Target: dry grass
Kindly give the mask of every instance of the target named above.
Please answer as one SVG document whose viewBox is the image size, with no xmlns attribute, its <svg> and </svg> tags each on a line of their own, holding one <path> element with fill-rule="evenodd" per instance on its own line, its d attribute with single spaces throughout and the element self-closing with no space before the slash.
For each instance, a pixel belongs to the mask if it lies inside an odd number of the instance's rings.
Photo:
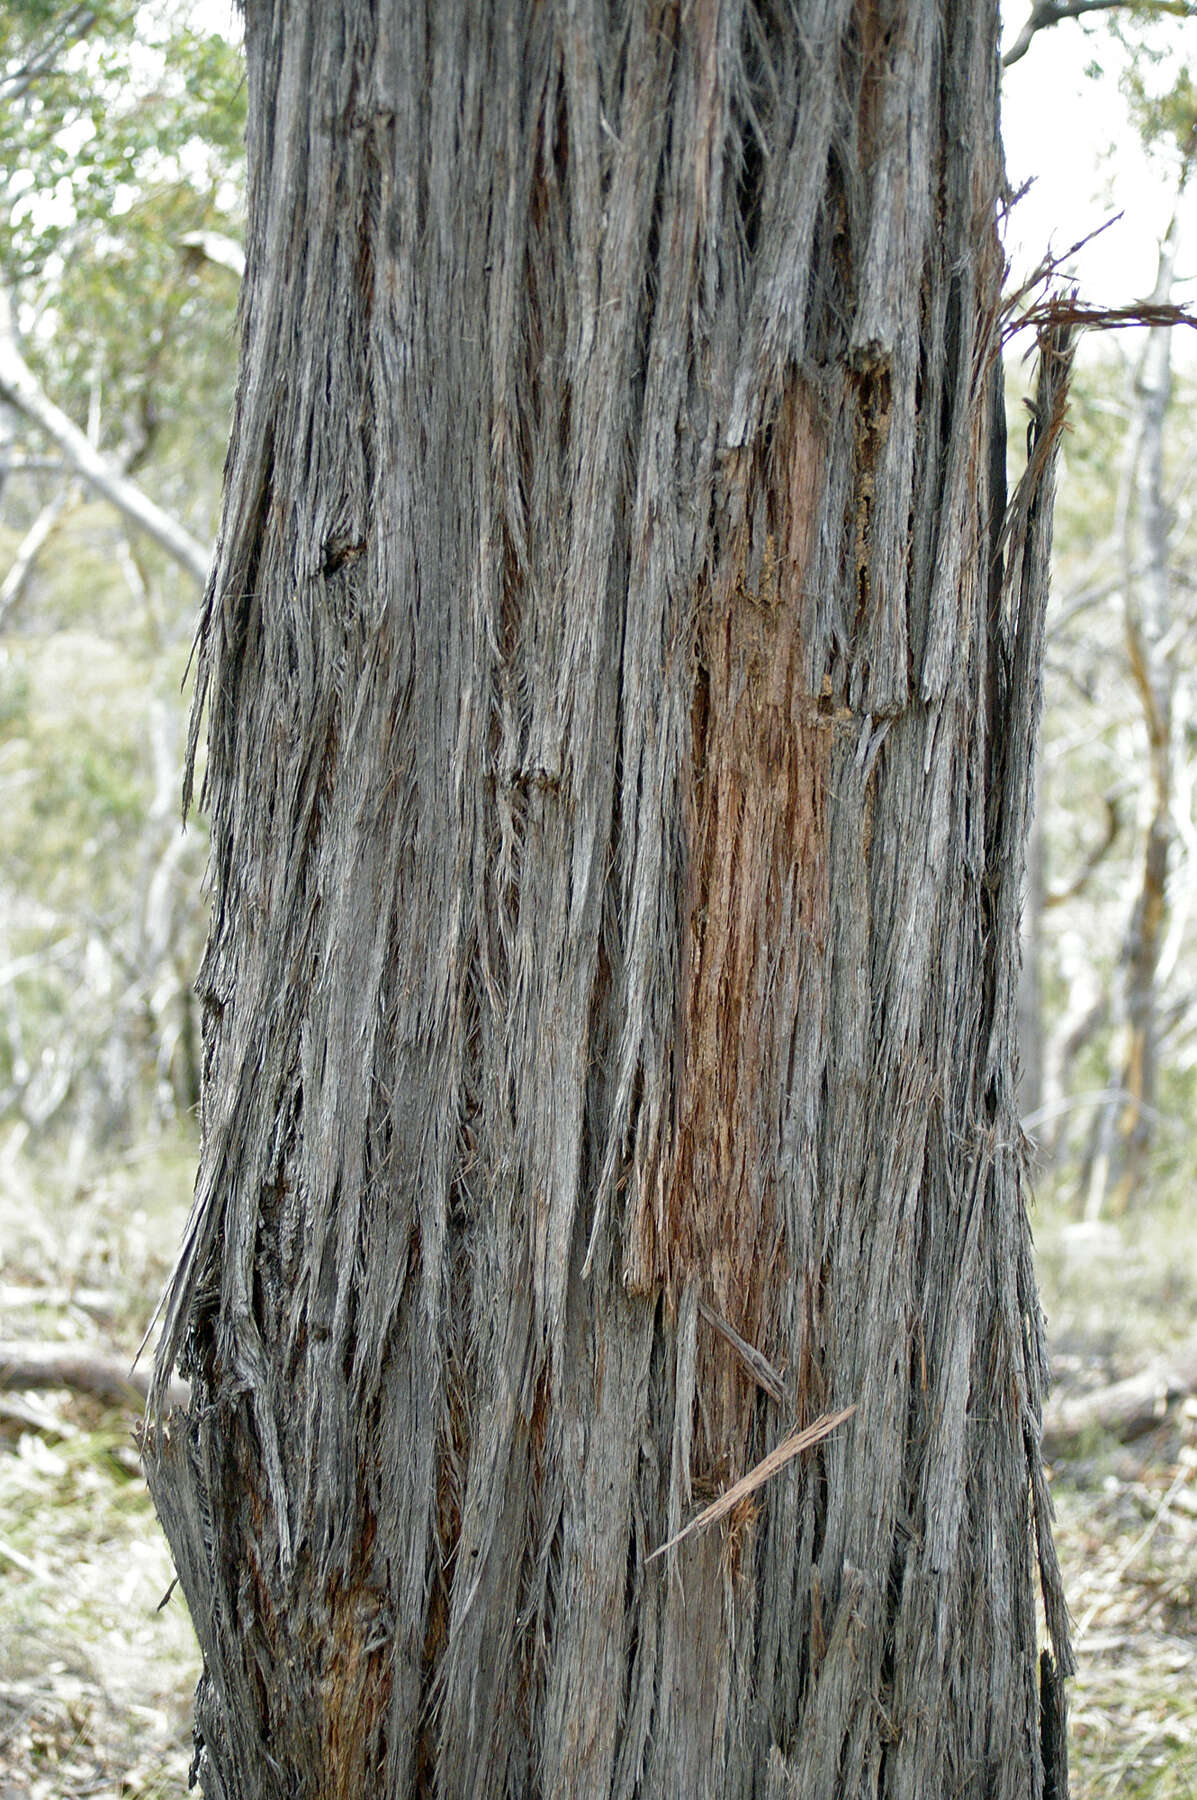
<svg viewBox="0 0 1197 1800">
<path fill-rule="evenodd" d="M 1072 1696 L 1073 1800 L 1097 1800 L 1116 1795 L 1135 1800 L 1180 1800 L 1197 1794 L 1197 1408 L 1191 1402 L 1183 1419 L 1130 1449 L 1103 1444 L 1058 1474 L 1055 1485 L 1060 1541 L 1072 1611 L 1078 1627 L 1078 1673 Z"/>
<path fill-rule="evenodd" d="M 0 1794 L 6 1800 L 184 1796 L 190 1755 L 190 1700 L 199 1665 L 193 1634 L 179 1595 L 157 1610 L 173 1576 L 169 1554 L 153 1514 L 132 1443 L 133 1418 L 65 1394 L 0 1395 Z M 187 1148 L 173 1144 L 155 1155 L 120 1162 L 79 1192 L 58 1191 L 52 1173 L 33 1169 L 18 1152 L 4 1158 L 0 1226 L 5 1252 L 0 1304 L 0 1338 L 67 1338 L 131 1355 L 162 1279 L 186 1198 Z"/>
<path fill-rule="evenodd" d="M 1191 1400 L 1156 1431 L 1128 1446 L 1097 1437 L 1053 1471 L 1059 1545 L 1077 1638 L 1078 1673 L 1071 1692 L 1072 1800 L 1193 1800 L 1197 1795 L 1197 1402 Z M 1059 1381 L 1074 1391 L 1122 1378 L 1187 1339 L 1197 1321 L 1197 1219 L 1186 1195 L 1183 1202 L 1146 1207 L 1119 1223 L 1077 1227 L 1066 1208 L 1048 1202 L 1037 1222 L 1041 1279 Z"/>
<path fill-rule="evenodd" d="M 171 1578 L 170 1559 L 153 1517 L 127 1434 L 111 1424 L 89 1431 L 64 1415 L 81 1411 L 75 1403 L 42 1406 L 46 1428 L 7 1434 L 0 1465 L 0 1646 L 0 1793 L 64 1800 L 85 1795 L 181 1795 L 185 1790 L 189 1753 L 189 1708 L 198 1662 L 189 1621 L 178 1599 L 157 1611 Z"/>
</svg>

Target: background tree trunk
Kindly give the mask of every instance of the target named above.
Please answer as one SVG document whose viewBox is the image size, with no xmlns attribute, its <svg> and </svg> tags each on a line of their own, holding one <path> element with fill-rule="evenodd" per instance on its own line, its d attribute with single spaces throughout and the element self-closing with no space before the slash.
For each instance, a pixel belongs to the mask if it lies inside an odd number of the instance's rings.
<svg viewBox="0 0 1197 1800">
<path fill-rule="evenodd" d="M 1147 740 L 1142 801 L 1143 850 L 1116 973 L 1116 1029 L 1112 1051 L 1111 1084 L 1118 1094 L 1098 1115 L 1086 1206 L 1087 1217 L 1098 1218 L 1104 1208 L 1123 1214 L 1145 1186 L 1156 1123 L 1160 1028 L 1158 974 L 1168 918 L 1168 865 L 1174 837 L 1177 639 L 1169 561 L 1170 522 L 1164 463 L 1164 427 L 1172 392 L 1171 329 L 1152 326 L 1133 378 L 1135 415 L 1121 515 L 1125 630 L 1131 681 L 1142 711 Z M 1176 211 L 1161 246 L 1152 302 L 1167 304 L 1172 295 L 1179 242 L 1179 210 L 1194 152 L 1183 160 Z"/>
<path fill-rule="evenodd" d="M 203 625 L 197 707 L 208 705 L 213 920 L 199 987 L 206 1015 L 203 1158 L 156 1369 L 191 1377 L 187 1412 L 151 1416 L 146 1461 L 206 1658 L 195 1714 L 200 1776 L 209 1796 L 694 1796 L 1057 1795 L 1066 1792 L 1059 1687 L 1069 1656 L 1038 1444 L 1046 1363 L 1024 1211 L 1014 1072 L 1018 913 L 1037 709 L 1053 454 L 1069 358 L 1048 344 L 1027 474 L 1007 510 L 1001 401 L 997 9 L 988 0 L 522 4 L 248 0 L 251 199 L 241 374 L 219 547 Z M 855 1403 L 854 1417 L 711 1530 L 650 1564 L 647 1555 L 796 1425 Z M 1036 1665 L 1036 1562 L 1055 1654 Z M 770 1394 L 724 1326 L 785 1378 Z"/>
</svg>

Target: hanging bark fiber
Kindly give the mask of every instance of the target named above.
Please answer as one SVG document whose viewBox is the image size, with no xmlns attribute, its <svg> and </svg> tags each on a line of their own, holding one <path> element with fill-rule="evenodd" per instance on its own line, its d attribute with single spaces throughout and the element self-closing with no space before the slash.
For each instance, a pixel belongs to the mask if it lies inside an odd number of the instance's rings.
<svg viewBox="0 0 1197 1800">
<path fill-rule="evenodd" d="M 196 1710 L 197 1771 L 209 1797 L 710 1800 L 1061 1796 L 1066 1790 L 1059 1691 L 1070 1657 L 1038 1444 L 1046 1364 L 1024 1207 L 1014 1063 L 1017 925 L 1037 710 L 1054 449 L 1069 361 L 1062 330 L 1045 341 L 1031 465 L 1007 507 L 1001 390 L 997 8 L 986 0 L 703 0 L 672 2 L 247 0 L 251 200 L 240 374 L 221 533 L 201 629 L 195 727 L 207 709 L 213 924 L 199 983 L 206 1019 L 202 1165 L 155 1368 L 146 1463 L 205 1656 Z M 798 1429 L 853 1406 L 853 1414 L 704 1531 L 647 1558 Z M 160 1405 L 175 1365 L 193 1384 L 185 1412 Z"/>
</svg>

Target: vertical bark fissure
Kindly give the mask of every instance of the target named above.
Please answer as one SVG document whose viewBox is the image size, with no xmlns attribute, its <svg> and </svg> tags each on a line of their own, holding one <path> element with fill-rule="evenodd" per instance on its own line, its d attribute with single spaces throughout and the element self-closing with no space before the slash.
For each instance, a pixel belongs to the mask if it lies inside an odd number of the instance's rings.
<svg viewBox="0 0 1197 1800">
<path fill-rule="evenodd" d="M 168 1304 L 155 1398 L 177 1360 L 193 1379 L 189 1412 L 150 1420 L 146 1460 L 206 1657 L 196 1716 L 199 1779 L 212 1796 L 715 1797 L 1062 1793 L 1058 1676 L 1068 1659 L 1036 1433 L 1046 1371 L 1027 1243 L 1014 1086 L 1013 978 L 1063 346 L 1046 346 L 1043 449 L 1008 510 L 1000 461 L 997 57 L 992 9 L 909 0 L 701 0 L 693 6 L 303 4 L 250 0 L 251 208 L 242 369 L 220 546 L 200 636 L 199 706 L 207 703 L 214 915 L 205 968 L 204 1142 L 194 1212 Z M 705 1534 L 647 1565 L 647 1554 L 800 1423 L 855 1403 L 852 1421 Z M 1053 1649 L 1040 1725 L 1031 1506 Z"/>
</svg>

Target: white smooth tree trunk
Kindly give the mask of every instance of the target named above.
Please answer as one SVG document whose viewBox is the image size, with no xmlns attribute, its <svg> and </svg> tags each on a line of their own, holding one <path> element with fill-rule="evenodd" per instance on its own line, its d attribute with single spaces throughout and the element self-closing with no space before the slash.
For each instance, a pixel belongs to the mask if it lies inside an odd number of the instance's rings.
<svg viewBox="0 0 1197 1800">
<path fill-rule="evenodd" d="M 1070 1657 L 1038 1440 L 1046 1364 L 1024 1207 L 1015 1064 L 1018 921 L 1038 698 L 1054 443 L 1061 424 L 1068 347 L 1046 341 L 1029 470 L 1007 506 L 1001 391 L 997 7 L 988 0 L 660 0 L 247 1 L 251 192 L 239 395 L 200 659 L 213 849 L 201 1170 L 156 1368 L 191 1378 L 186 1412 L 151 1407 L 146 1461 L 205 1655 L 196 1713 L 197 1767 L 208 1796 L 797 1800 L 1065 1794 L 1061 1685 Z M 653 1562 L 650 1553 L 801 1424 L 851 1405 L 853 1417 L 710 1529 Z M 1051 1648 L 1036 1647 L 1040 1586 Z"/>
<path fill-rule="evenodd" d="M 80 478 L 115 507 L 130 524 L 144 532 L 184 569 L 201 588 L 206 584 L 210 554 L 179 522 L 157 505 L 113 460 L 103 455 L 80 429 L 49 399 L 20 353 L 11 297 L 0 287 L 0 400 L 18 409 L 56 444 Z"/>
</svg>

